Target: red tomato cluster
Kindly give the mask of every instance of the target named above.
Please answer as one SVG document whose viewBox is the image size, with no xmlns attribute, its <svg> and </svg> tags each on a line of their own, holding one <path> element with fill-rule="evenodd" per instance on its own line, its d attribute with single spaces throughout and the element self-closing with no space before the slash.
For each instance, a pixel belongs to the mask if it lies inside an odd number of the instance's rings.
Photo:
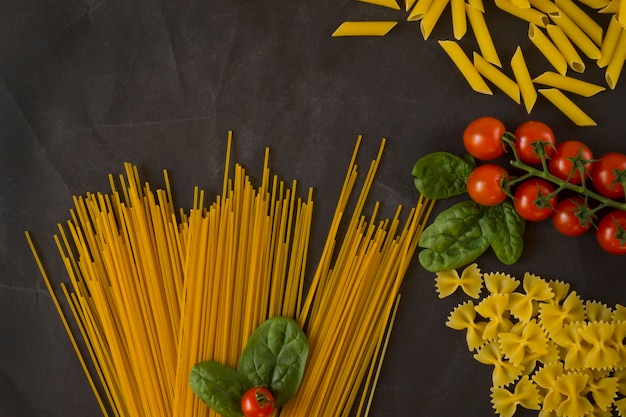
<svg viewBox="0 0 626 417">
<path fill-rule="evenodd" d="M 596 213 L 604 213 L 596 225 L 596 237 L 601 248 L 611 254 L 626 254 L 626 212 L 606 203 L 625 197 L 624 184 L 626 180 L 626 154 L 615 152 L 607 153 L 596 160 L 589 146 L 577 140 L 557 141 L 551 128 L 542 122 L 530 121 L 521 124 L 511 135 L 500 120 L 492 117 L 481 117 L 470 123 L 464 131 L 463 140 L 467 152 L 480 161 L 491 161 L 480 165 L 470 174 L 466 184 L 468 193 L 473 200 L 482 205 L 496 205 L 502 203 L 508 196 L 512 197 L 515 209 L 520 216 L 529 221 L 542 221 L 550 218 L 556 230 L 567 236 L 577 236 L 586 232 L 592 225 Z M 526 172 L 517 179 L 511 179 L 507 170 L 493 161 L 503 156 L 507 149 L 512 149 L 516 161 L 513 165 Z M 565 193 L 569 196 L 561 198 Z"/>
</svg>

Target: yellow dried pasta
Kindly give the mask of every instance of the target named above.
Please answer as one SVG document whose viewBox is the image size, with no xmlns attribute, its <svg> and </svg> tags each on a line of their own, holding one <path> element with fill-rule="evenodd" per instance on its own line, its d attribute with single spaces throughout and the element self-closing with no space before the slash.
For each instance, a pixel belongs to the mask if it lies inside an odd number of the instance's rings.
<svg viewBox="0 0 626 417">
<path fill-rule="evenodd" d="M 618 304 L 614 308 L 597 301 L 584 301 L 565 281 L 546 280 L 535 274 L 525 273 L 522 288 L 519 280 L 509 274 L 497 272 L 481 274 L 487 292 L 477 304 L 472 301 L 459 304 L 449 316 L 446 325 L 451 328 L 465 331 L 470 351 L 475 349 L 474 359 L 492 368 L 491 402 L 496 413 L 502 417 L 512 417 L 520 408 L 538 410 L 540 417 L 556 416 L 561 417 L 610 416 L 613 409 L 622 417 L 626 411 L 626 307 Z M 481 331 L 483 342 L 479 340 Z"/>
<path fill-rule="evenodd" d="M 460 277 L 456 270 L 439 271 L 435 279 L 439 298 L 444 298 L 454 293 L 460 287 L 469 296 L 476 299 L 479 298 L 483 283 L 480 271 L 477 264 L 473 263 L 464 269 Z"/>
</svg>

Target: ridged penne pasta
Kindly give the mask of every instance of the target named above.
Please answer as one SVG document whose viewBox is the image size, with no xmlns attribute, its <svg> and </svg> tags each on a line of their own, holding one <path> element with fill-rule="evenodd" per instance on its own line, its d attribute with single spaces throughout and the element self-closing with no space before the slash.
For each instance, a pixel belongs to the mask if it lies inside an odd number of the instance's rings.
<svg viewBox="0 0 626 417">
<path fill-rule="evenodd" d="M 520 104 L 520 89 L 516 82 L 510 78 L 493 65 L 478 54 L 474 52 L 473 57 L 474 66 L 478 72 L 478 73 L 491 82 L 518 104 Z"/>
<path fill-rule="evenodd" d="M 345 21 L 333 32 L 332 37 L 360 36 L 384 36 L 398 23 L 393 21 Z"/>
<path fill-rule="evenodd" d="M 536 25 L 531 23 L 529 26 L 528 36 L 530 40 L 559 73 L 566 74 L 568 65 L 567 62 L 560 51 L 558 49 L 551 41 Z"/>
<path fill-rule="evenodd" d="M 434 0 L 417 0 L 407 19 L 409 21 L 417 21 L 422 19 L 426 13 L 430 8 Z"/>
<path fill-rule="evenodd" d="M 626 60 L 626 29 L 622 29 L 614 51 L 606 69 L 605 75 L 605 79 L 610 89 L 614 89 L 616 86 L 624 65 L 624 61 Z"/>
<path fill-rule="evenodd" d="M 520 91 L 525 108 L 529 115 L 537 99 L 537 93 L 535 89 L 533 81 L 530 74 L 525 60 L 523 54 L 522 49 L 518 46 L 511 60 L 511 66 Z"/>
<path fill-rule="evenodd" d="M 570 0 L 555 0 L 555 3 L 563 13 L 564 13 L 598 46 L 602 44 L 603 31 L 602 27 L 583 10 Z"/>
<path fill-rule="evenodd" d="M 554 13 L 549 14 L 550 19 L 558 26 L 559 26 L 572 42 L 589 58 L 595 60 L 600 58 L 600 49 L 582 29 L 577 26 L 575 22 L 564 13 L 559 11 Z"/>
<path fill-rule="evenodd" d="M 546 29 L 550 38 L 561 53 L 572 70 L 579 73 L 585 72 L 585 64 L 570 40 L 559 26 L 553 24 L 549 24 Z"/>
<path fill-rule="evenodd" d="M 451 12 L 453 28 L 453 32 L 454 38 L 458 40 L 462 39 L 465 34 L 467 30 L 467 21 L 465 4 L 465 0 L 450 0 L 451 8 Z"/>
<path fill-rule="evenodd" d="M 467 3 L 466 8 L 466 14 L 478 45 L 482 56 L 489 62 L 500 67 L 501 67 L 501 63 L 491 35 L 485 21 L 483 11 Z"/>
<path fill-rule="evenodd" d="M 575 78 L 553 72 L 548 71 L 533 79 L 534 83 L 556 88 L 563 91 L 567 91 L 584 97 L 589 97 L 607 89 L 605 87 Z"/>
<path fill-rule="evenodd" d="M 359 1 L 372 4 L 389 8 L 396 10 L 401 10 L 396 0 L 359 0 Z"/>
<path fill-rule="evenodd" d="M 450 1 L 451 0 L 433 0 L 431 5 L 426 12 L 421 20 L 420 25 L 420 29 L 424 40 L 427 40 L 435 26 L 439 20 L 444 10 Z"/>
<path fill-rule="evenodd" d="M 601 68 L 606 67 L 609 63 L 614 52 L 619 38 L 622 31 L 624 30 L 621 24 L 617 19 L 617 18 L 614 14 L 610 20 L 600 51 L 601 51 L 601 56 L 597 61 L 597 65 Z"/>
<path fill-rule="evenodd" d="M 483 94 L 492 95 L 492 92 L 484 80 L 460 46 L 455 41 L 439 41 L 440 46 L 442 47 L 456 66 L 473 90 Z"/>
<path fill-rule="evenodd" d="M 538 91 L 574 123 L 578 126 L 596 126 L 596 122 L 590 117 L 577 105 L 558 89 L 554 88 L 549 88 L 547 89 L 539 89 Z"/>
<path fill-rule="evenodd" d="M 548 16 L 544 13 L 538 10 L 531 8 L 520 8 L 514 5 L 511 0 L 495 0 L 495 3 L 498 8 L 512 15 L 528 22 L 536 25 L 541 27 L 545 27 L 549 22 Z"/>
</svg>

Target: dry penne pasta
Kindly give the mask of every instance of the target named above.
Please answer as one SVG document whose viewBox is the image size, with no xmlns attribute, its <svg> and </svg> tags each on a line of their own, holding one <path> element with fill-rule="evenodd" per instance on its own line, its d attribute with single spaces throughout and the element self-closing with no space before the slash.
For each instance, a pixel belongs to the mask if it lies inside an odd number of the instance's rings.
<svg viewBox="0 0 626 417">
<path fill-rule="evenodd" d="M 553 1 L 549 0 L 530 0 L 530 5 L 534 8 L 546 14 L 547 14 L 558 11 L 559 10 L 555 3 Z"/>
<path fill-rule="evenodd" d="M 626 29 L 623 29 L 621 32 L 612 56 L 608 64 L 605 74 L 605 79 L 610 89 L 614 89 L 616 86 L 623 68 L 624 62 L 626 59 Z"/>
<path fill-rule="evenodd" d="M 408 21 L 417 21 L 422 19 L 428 10 L 431 6 L 434 0 L 416 0 L 415 5 L 409 14 L 407 18 Z"/>
<path fill-rule="evenodd" d="M 453 41 L 439 41 L 440 45 L 448 55 L 459 70 L 470 86 L 475 91 L 483 94 L 492 95 L 492 92 L 484 80 L 460 46 L 459 44 Z"/>
<path fill-rule="evenodd" d="M 533 79 L 534 83 L 540 84 L 558 89 L 563 91 L 567 91 L 581 96 L 588 97 L 592 96 L 600 92 L 605 90 L 605 87 L 585 81 L 557 73 L 548 71 Z"/>
<path fill-rule="evenodd" d="M 622 31 L 624 30 L 621 24 L 617 19 L 617 18 L 614 14 L 610 20 L 609 24 L 600 49 L 601 55 L 597 61 L 597 65 L 601 68 L 606 67 L 609 63 L 613 54 L 619 38 Z"/>
<path fill-rule="evenodd" d="M 568 65 L 567 62 L 560 51 L 558 49 L 551 41 L 536 25 L 531 23 L 529 26 L 528 35 L 530 40 L 559 73 L 566 74 Z"/>
<path fill-rule="evenodd" d="M 416 0 L 405 0 L 405 9 L 408 13 L 413 6 L 415 4 Z"/>
<path fill-rule="evenodd" d="M 372 4 L 381 6 L 389 8 L 396 10 L 400 10 L 400 7 L 396 1 L 397 0 L 359 0 L 359 1 Z"/>
<path fill-rule="evenodd" d="M 570 40 L 559 26 L 553 24 L 549 24 L 546 29 L 550 38 L 561 53 L 572 70 L 581 73 L 585 71 L 585 64 Z"/>
<path fill-rule="evenodd" d="M 547 89 L 539 89 L 538 91 L 565 115 L 578 126 L 596 126 L 596 122 L 591 118 L 579 107 L 557 88 L 549 88 Z"/>
<path fill-rule="evenodd" d="M 500 67 L 501 63 L 491 35 L 485 21 L 483 11 L 467 3 L 466 8 L 466 14 L 478 45 L 482 56 L 489 62 Z"/>
<path fill-rule="evenodd" d="M 465 34 L 467 30 L 467 21 L 465 4 L 465 0 L 450 0 L 451 8 L 451 12 L 453 28 L 453 32 L 454 38 L 458 40 L 462 39 Z"/>
<path fill-rule="evenodd" d="M 451 0 L 433 0 L 431 5 L 426 12 L 421 20 L 420 25 L 420 29 L 424 40 L 427 40 L 435 26 L 439 20 L 444 10 L 450 1 Z"/>
<path fill-rule="evenodd" d="M 476 8 L 482 12 L 484 13 L 485 9 L 484 10 L 484 5 L 482 0 L 467 0 L 467 4 Z"/>
<path fill-rule="evenodd" d="M 480 75 L 490 81 L 518 104 L 520 104 L 520 89 L 516 82 L 511 79 L 496 67 L 490 63 L 477 53 L 475 51 L 473 55 L 474 61 L 473 59 L 474 66 Z"/>
<path fill-rule="evenodd" d="M 599 13 L 604 14 L 617 14 L 619 11 L 620 4 L 620 0 L 609 0 L 608 4 L 602 8 L 598 10 Z"/>
<path fill-rule="evenodd" d="M 579 0 L 580 2 L 581 3 L 593 9 L 599 10 L 605 7 L 609 4 L 611 0 Z"/>
<path fill-rule="evenodd" d="M 537 99 L 537 93 L 535 89 L 533 81 L 530 74 L 525 60 L 523 54 L 522 49 L 518 46 L 511 60 L 511 65 L 515 79 L 518 85 L 525 108 L 529 115 Z"/>
<path fill-rule="evenodd" d="M 563 12 L 559 11 L 554 13 L 549 14 L 550 19 L 558 26 L 559 26 L 572 42 L 589 58 L 595 60 L 600 58 L 600 49 L 583 30 L 576 25 L 576 23 Z"/>
<path fill-rule="evenodd" d="M 583 10 L 570 0 L 555 0 L 555 3 L 559 8 L 565 14 L 597 45 L 601 45 L 603 34 L 603 28 Z"/>
<path fill-rule="evenodd" d="M 498 8 L 512 15 L 528 22 L 536 25 L 541 27 L 545 27 L 549 22 L 548 16 L 544 13 L 538 10 L 531 8 L 520 8 L 514 5 L 511 0 L 495 0 L 495 3 Z"/>
<path fill-rule="evenodd" d="M 384 36 L 398 23 L 393 21 L 346 21 L 339 26 L 332 35 L 334 37 L 357 36 Z"/>
</svg>

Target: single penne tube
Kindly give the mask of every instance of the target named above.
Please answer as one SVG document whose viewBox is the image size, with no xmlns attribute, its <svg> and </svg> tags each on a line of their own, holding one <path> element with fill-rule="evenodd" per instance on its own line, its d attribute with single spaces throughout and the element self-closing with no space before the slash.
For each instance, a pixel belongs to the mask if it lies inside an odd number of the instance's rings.
<svg viewBox="0 0 626 417">
<path fill-rule="evenodd" d="M 547 89 L 539 89 L 538 91 L 574 123 L 578 126 L 596 126 L 596 122 L 590 117 L 568 97 L 558 89 L 554 88 L 549 88 Z"/>
<path fill-rule="evenodd" d="M 546 35 L 535 25 L 531 23 L 529 26 L 528 35 L 530 40 L 559 73 L 564 74 L 567 72 L 568 64 L 562 54 Z"/>
<path fill-rule="evenodd" d="M 466 8 L 466 14 L 478 45 L 482 56 L 489 62 L 501 68 L 501 62 L 496 49 L 484 17 L 484 13 L 479 9 L 467 3 Z"/>
<path fill-rule="evenodd" d="M 554 13 L 549 14 L 550 19 L 558 26 L 559 26 L 571 41 L 590 59 L 597 60 L 600 56 L 600 49 L 586 33 L 581 29 L 563 12 L 559 11 Z"/>
<path fill-rule="evenodd" d="M 534 84 L 523 55 L 522 49 L 518 46 L 511 60 L 511 65 L 515 79 L 518 85 L 525 108 L 529 115 L 537 99 L 537 93 L 535 89 Z"/>
<path fill-rule="evenodd" d="M 495 3 L 498 8 L 512 15 L 528 22 L 536 25 L 540 27 L 545 27 L 549 22 L 548 15 L 540 11 L 533 8 L 520 8 L 514 5 L 511 0 L 495 0 Z"/>
<path fill-rule="evenodd" d="M 474 66 L 480 75 L 481 75 L 486 79 L 491 82 L 519 105 L 521 103 L 520 94 L 520 89 L 517 83 L 506 75 L 496 67 L 490 63 L 477 53 L 474 51 L 473 58 Z"/>
<path fill-rule="evenodd" d="M 535 86 L 528 70 L 522 49 L 518 46 L 511 60 L 511 67 L 513 70 L 513 75 L 518 86 L 526 109 L 526 113 L 530 114 L 537 100 L 537 91 L 535 90 Z"/>
<path fill-rule="evenodd" d="M 368 3 L 393 9 L 396 10 L 401 10 L 401 9 L 396 0 L 358 0 L 361 2 Z"/>
<path fill-rule="evenodd" d="M 407 19 L 409 21 L 417 21 L 422 19 L 426 13 L 430 8 L 434 0 L 417 0 Z"/>
<path fill-rule="evenodd" d="M 451 13 L 453 28 L 453 32 L 454 38 L 458 40 L 462 39 L 465 34 L 467 30 L 467 21 L 465 4 L 465 0 L 450 0 L 451 9 Z"/>
<path fill-rule="evenodd" d="M 559 26 L 553 24 L 549 24 L 546 29 L 551 40 L 563 56 L 571 69 L 576 72 L 581 73 L 585 71 L 585 64 L 570 40 Z"/>
<path fill-rule="evenodd" d="M 424 15 L 420 22 L 420 29 L 424 40 L 427 40 L 435 26 L 439 20 L 444 10 L 448 4 L 450 0 L 433 0 L 433 2 L 429 8 Z"/>
<path fill-rule="evenodd" d="M 609 4 L 611 0 L 579 0 L 580 2 L 581 3 L 593 9 L 597 10 L 601 9 L 605 7 Z"/>
<path fill-rule="evenodd" d="M 511 0 L 511 1 L 516 7 L 524 9 L 527 9 L 531 7 L 529 0 Z"/>
<path fill-rule="evenodd" d="M 471 60 L 467 56 L 458 43 L 453 41 L 439 41 L 439 44 L 444 50 L 456 66 L 470 86 L 473 90 L 482 94 L 491 95 L 493 94 L 491 90 L 474 66 Z"/>
<path fill-rule="evenodd" d="M 555 0 L 555 3 L 563 13 L 565 13 L 582 31 L 586 33 L 589 38 L 598 46 L 602 44 L 603 31 L 602 27 L 582 9 L 575 4 L 572 0 Z"/>
<path fill-rule="evenodd" d="M 619 38 L 622 31 L 624 30 L 623 27 L 614 14 L 610 20 L 609 24 L 600 49 L 601 55 L 597 62 L 598 67 L 603 68 L 607 66 L 610 61 L 613 54 Z"/>
<path fill-rule="evenodd" d="M 482 12 L 484 13 L 485 9 L 484 10 L 484 5 L 482 0 L 467 0 L 467 4 L 476 8 Z"/>
<path fill-rule="evenodd" d="M 558 11 L 559 9 L 553 1 L 549 0 L 530 0 L 530 5 L 534 8 L 546 14 L 547 14 Z"/>
<path fill-rule="evenodd" d="M 608 4 L 602 8 L 598 10 L 598 13 L 605 14 L 618 14 L 621 3 L 622 2 L 619 0 L 609 0 Z"/>
<path fill-rule="evenodd" d="M 533 79 L 534 83 L 543 85 L 561 90 L 566 91 L 585 97 L 589 97 L 607 89 L 605 87 L 582 80 L 554 72 L 548 71 Z"/>
<path fill-rule="evenodd" d="M 398 23 L 393 21 L 345 21 L 333 32 L 332 37 L 363 36 L 384 36 Z"/>
<path fill-rule="evenodd" d="M 611 59 L 607 66 L 605 74 L 605 79 L 609 88 L 613 90 L 616 86 L 621 74 L 626 58 L 626 30 L 622 30 L 621 32 Z"/>
</svg>

